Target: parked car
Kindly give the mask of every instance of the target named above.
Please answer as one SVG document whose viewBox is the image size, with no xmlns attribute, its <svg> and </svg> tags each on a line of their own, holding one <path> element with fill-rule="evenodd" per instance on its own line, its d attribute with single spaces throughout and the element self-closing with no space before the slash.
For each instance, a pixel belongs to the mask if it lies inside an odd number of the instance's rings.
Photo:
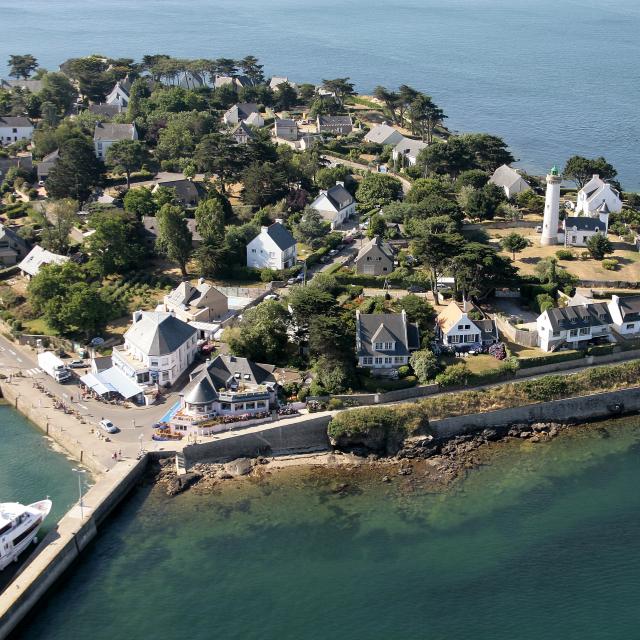
<svg viewBox="0 0 640 640">
<path fill-rule="evenodd" d="M 543 226 L 539 225 L 535 227 L 535 232 L 538 233 L 542 233 L 542 227 Z"/>
<path fill-rule="evenodd" d="M 68 365 L 68 367 L 74 369 L 79 368 L 83 368 L 87 366 L 83 360 L 82 360 L 76 359 L 78 360 L 72 360 Z"/>
<path fill-rule="evenodd" d="M 408 292 L 413 293 L 420 293 L 425 292 L 428 290 L 425 286 L 417 284 L 411 284 L 407 289 Z"/>
<path fill-rule="evenodd" d="M 291 285 L 295 284 L 296 280 L 294 277 L 287 279 L 287 285 Z"/>
<path fill-rule="evenodd" d="M 106 419 L 102 419 L 99 424 L 100 428 L 109 434 L 113 434 L 118 432 L 119 430 L 110 420 Z"/>
<path fill-rule="evenodd" d="M 338 254 L 340 252 L 336 249 L 333 249 L 329 251 L 329 255 L 332 256 L 334 256 Z"/>
<path fill-rule="evenodd" d="M 264 300 L 278 300 L 279 298 L 280 297 L 276 294 L 269 294 L 264 297 Z"/>
</svg>

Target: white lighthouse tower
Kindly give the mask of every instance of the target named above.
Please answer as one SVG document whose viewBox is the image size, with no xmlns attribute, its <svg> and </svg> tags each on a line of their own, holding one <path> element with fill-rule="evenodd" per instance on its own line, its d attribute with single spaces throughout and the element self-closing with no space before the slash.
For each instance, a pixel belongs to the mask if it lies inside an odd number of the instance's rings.
<svg viewBox="0 0 640 640">
<path fill-rule="evenodd" d="M 557 168 L 554 166 L 551 171 L 546 177 L 547 186 L 546 191 L 541 243 L 544 246 L 557 244 L 558 240 L 559 211 L 560 201 L 560 187 L 562 179 Z"/>
</svg>

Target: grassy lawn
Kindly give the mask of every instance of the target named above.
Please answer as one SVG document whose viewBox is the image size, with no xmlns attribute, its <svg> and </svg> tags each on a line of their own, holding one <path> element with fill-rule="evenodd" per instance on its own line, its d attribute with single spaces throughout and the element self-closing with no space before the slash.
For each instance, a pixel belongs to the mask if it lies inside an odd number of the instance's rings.
<svg viewBox="0 0 640 640">
<path fill-rule="evenodd" d="M 57 332 L 50 327 L 48 325 L 43 319 L 39 318 L 38 319 L 28 320 L 23 321 L 24 331 L 30 334 L 43 335 L 54 336 L 58 335 Z"/>
<path fill-rule="evenodd" d="M 480 354 L 473 356 L 469 356 L 465 358 L 457 358 L 453 356 L 445 356 L 441 359 L 442 365 L 447 366 L 463 362 L 467 365 L 471 373 L 483 373 L 494 370 L 499 368 L 502 363 L 503 362 L 488 354 Z"/>
</svg>

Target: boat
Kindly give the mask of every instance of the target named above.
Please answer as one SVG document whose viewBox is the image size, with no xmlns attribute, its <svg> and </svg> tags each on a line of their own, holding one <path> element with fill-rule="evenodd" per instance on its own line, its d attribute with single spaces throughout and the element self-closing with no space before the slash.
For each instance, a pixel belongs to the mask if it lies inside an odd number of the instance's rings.
<svg viewBox="0 0 640 640">
<path fill-rule="evenodd" d="M 47 499 L 25 506 L 19 503 L 0 503 L 0 571 L 13 562 L 17 562 L 19 555 L 32 543 L 37 543 L 37 533 L 52 508 L 52 500 Z"/>
</svg>

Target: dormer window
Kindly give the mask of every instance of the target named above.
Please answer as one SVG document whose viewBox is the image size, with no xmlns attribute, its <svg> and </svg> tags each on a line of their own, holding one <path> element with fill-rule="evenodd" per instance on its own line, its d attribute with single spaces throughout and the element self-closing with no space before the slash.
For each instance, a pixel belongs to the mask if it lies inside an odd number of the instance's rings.
<svg viewBox="0 0 640 640">
<path fill-rule="evenodd" d="M 241 374 L 239 372 L 235 372 L 234 374 L 234 378 L 239 379 L 241 378 Z"/>
<path fill-rule="evenodd" d="M 250 380 L 251 378 L 252 377 L 248 374 L 244 374 L 244 376 L 243 376 L 245 380 Z"/>
</svg>

